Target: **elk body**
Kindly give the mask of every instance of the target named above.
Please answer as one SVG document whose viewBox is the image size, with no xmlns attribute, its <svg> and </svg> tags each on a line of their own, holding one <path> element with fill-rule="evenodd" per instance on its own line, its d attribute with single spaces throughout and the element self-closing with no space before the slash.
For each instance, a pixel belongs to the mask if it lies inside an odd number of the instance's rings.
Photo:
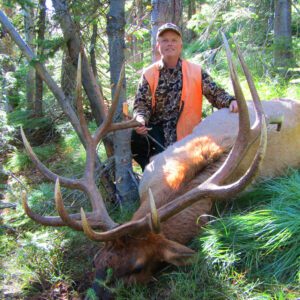
<svg viewBox="0 0 300 300">
<path fill-rule="evenodd" d="M 77 230 L 83 230 L 91 239 L 101 241 L 104 245 L 95 257 L 96 277 L 105 277 L 108 268 L 113 268 L 113 279 L 120 279 L 127 283 L 149 281 L 154 273 L 165 263 L 180 265 L 186 264 L 194 252 L 184 245 L 197 234 L 201 225 L 206 222 L 205 215 L 210 212 L 214 200 L 229 199 L 244 189 L 256 176 L 265 153 L 267 137 L 265 117 L 256 90 L 239 51 L 238 54 L 253 97 L 253 104 L 249 104 L 252 126 L 249 119 L 247 106 L 241 91 L 226 40 L 225 41 L 236 98 L 239 102 L 239 114 L 231 114 L 225 109 L 218 111 L 201 123 L 194 131 L 192 135 L 175 144 L 159 155 L 147 166 L 140 184 L 141 205 L 130 222 L 120 225 L 114 222 L 109 215 L 94 180 L 96 149 L 99 140 L 108 132 L 119 129 L 138 126 L 135 120 L 120 124 L 112 124 L 112 118 L 116 104 L 115 100 L 106 121 L 92 136 L 89 132 L 82 111 L 82 105 L 80 98 L 77 104 L 83 133 L 87 141 L 86 150 L 87 154 L 86 167 L 83 177 L 77 180 L 64 178 L 53 173 L 40 162 L 33 152 L 23 133 L 23 140 L 28 152 L 38 168 L 49 180 L 56 181 L 55 195 L 58 217 L 50 217 L 37 215 L 28 207 L 25 194 L 23 198 L 23 205 L 26 212 L 32 219 L 44 225 L 55 226 L 69 226 Z M 267 156 L 260 172 L 261 177 L 278 175 L 288 166 L 298 166 L 300 156 L 296 151 L 299 147 L 296 136 L 300 134 L 299 103 L 287 100 L 266 102 L 263 106 L 268 116 L 274 118 L 278 113 L 285 118 L 281 131 L 277 132 L 273 125 L 269 125 Z M 93 211 L 86 215 L 82 209 L 81 214 L 69 215 L 64 207 L 59 185 L 83 190 L 91 201 Z M 284 155 L 278 151 L 284 151 L 289 143 L 294 149 Z M 282 161 L 274 160 L 274 155 L 280 156 Z"/>
<path fill-rule="evenodd" d="M 155 203 L 159 207 L 194 188 L 211 176 L 222 165 L 234 143 L 238 133 L 238 115 L 229 112 L 229 110 L 224 108 L 213 113 L 195 127 L 193 133 L 182 140 L 177 142 L 155 157 L 145 170 L 139 186 L 139 190 L 141 201 L 141 206 L 133 218 L 139 218 L 147 212 L 148 206 L 148 189 L 151 188 L 154 198 L 160 200 Z M 258 179 L 267 178 L 282 175 L 289 167 L 300 168 L 300 102 L 287 99 L 275 99 L 268 101 L 262 101 L 263 110 L 267 119 L 283 121 L 279 131 L 276 124 L 269 124 L 267 128 L 267 146 L 265 156 L 258 173 Z M 205 199 L 182 211 L 162 225 L 162 231 L 167 238 L 177 242 L 185 244 L 195 236 L 199 229 L 195 224 L 200 215 L 209 214 L 214 199 Z M 238 169 L 233 172 L 228 180 L 230 181 L 240 177 L 245 171 L 253 154 L 254 145 L 252 145 L 240 164 Z M 252 102 L 247 102 L 252 125 L 254 121 L 254 110 Z"/>
</svg>

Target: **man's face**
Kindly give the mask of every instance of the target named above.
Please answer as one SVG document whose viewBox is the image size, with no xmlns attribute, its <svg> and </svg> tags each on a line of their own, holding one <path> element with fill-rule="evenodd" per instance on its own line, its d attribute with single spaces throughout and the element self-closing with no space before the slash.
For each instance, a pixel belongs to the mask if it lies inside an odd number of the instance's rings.
<svg viewBox="0 0 300 300">
<path fill-rule="evenodd" d="M 168 30 L 170 31 L 166 31 L 159 36 L 157 42 L 157 46 L 162 58 L 168 59 L 169 58 L 179 58 L 181 54 L 182 48 L 182 40 L 180 36 L 176 33 L 174 31 Z"/>
</svg>

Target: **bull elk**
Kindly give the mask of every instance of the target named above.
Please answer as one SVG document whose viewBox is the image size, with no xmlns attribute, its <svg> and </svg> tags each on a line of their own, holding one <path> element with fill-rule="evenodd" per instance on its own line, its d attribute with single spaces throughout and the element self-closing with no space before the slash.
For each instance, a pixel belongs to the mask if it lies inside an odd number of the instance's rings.
<svg viewBox="0 0 300 300">
<path fill-rule="evenodd" d="M 141 204 L 130 222 L 120 225 L 114 222 L 109 215 L 94 180 L 94 169 L 97 144 L 104 135 L 113 130 L 137 126 L 136 120 L 116 124 L 112 123 L 112 117 L 117 101 L 117 95 L 105 122 L 96 131 L 94 135 L 89 133 L 82 111 L 82 102 L 78 101 L 81 126 L 87 141 L 86 150 L 86 165 L 83 177 L 77 180 L 65 178 L 54 174 L 41 163 L 33 152 L 24 134 L 22 134 L 26 149 L 39 170 L 50 180 L 55 181 L 55 200 L 59 217 L 39 216 L 28 207 L 25 193 L 23 197 L 23 206 L 28 216 L 43 225 L 56 226 L 68 226 L 76 230 L 83 230 L 88 238 L 105 243 L 95 257 L 96 277 L 104 277 L 108 268 L 113 268 L 113 280 L 120 279 L 126 283 L 141 282 L 146 283 L 163 264 L 168 263 L 179 266 L 188 263 L 194 252 L 184 245 L 194 237 L 205 222 L 205 217 L 211 210 L 213 201 L 220 199 L 229 199 L 246 188 L 258 173 L 262 176 L 271 176 L 279 174 L 287 166 L 297 166 L 300 161 L 300 152 L 293 149 L 296 142 L 300 147 L 300 140 L 295 138 L 300 132 L 300 106 L 297 102 L 277 100 L 266 102 L 262 106 L 250 75 L 239 50 L 238 56 L 247 79 L 254 102 L 247 105 L 241 90 L 226 38 L 223 37 L 227 54 L 234 91 L 239 104 L 239 114 L 230 114 L 226 108 L 213 114 L 196 127 L 191 135 L 176 143 L 154 158 L 145 170 L 139 188 Z M 81 208 L 81 214 L 68 214 L 64 206 L 60 190 L 60 184 L 67 187 L 82 190 L 87 194 L 91 202 L 93 211 L 87 214 Z M 279 133 L 269 125 L 268 146 L 266 150 L 267 136 L 266 120 L 263 108 L 271 118 L 278 112 L 287 119 Z M 280 156 L 281 160 L 272 159 L 274 155 Z M 284 149 L 289 144 L 294 144 L 288 149 Z M 80 71 L 78 71 L 78 82 L 80 82 Z M 268 156 L 263 160 L 266 151 Z M 258 171 L 262 161 L 262 169 Z M 98 288 L 99 294 L 104 292 Z M 201 222 L 197 223 L 200 215 Z M 251 113 L 249 118 L 248 107 Z"/>
</svg>

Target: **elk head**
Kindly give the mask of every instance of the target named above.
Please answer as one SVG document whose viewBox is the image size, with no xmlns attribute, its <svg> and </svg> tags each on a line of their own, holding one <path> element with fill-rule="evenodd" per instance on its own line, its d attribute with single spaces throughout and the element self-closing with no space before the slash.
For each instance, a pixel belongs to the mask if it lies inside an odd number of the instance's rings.
<svg viewBox="0 0 300 300">
<path fill-rule="evenodd" d="M 94 170 L 97 144 L 102 137 L 110 131 L 137 126 L 137 122 L 133 120 L 121 123 L 112 123 L 112 118 L 117 101 L 117 92 L 111 108 L 105 121 L 96 131 L 93 136 L 89 133 L 83 114 L 80 96 L 77 104 L 81 127 L 87 142 L 86 147 L 87 156 L 84 176 L 77 180 L 64 178 L 53 173 L 40 162 L 33 152 L 23 132 L 22 136 L 27 151 L 39 170 L 49 179 L 56 182 L 55 189 L 55 195 L 56 205 L 59 217 L 45 217 L 37 215 L 28 207 L 25 194 L 23 198 L 23 206 L 29 217 L 44 225 L 55 226 L 69 226 L 76 230 L 83 230 L 88 237 L 99 242 L 104 242 L 104 245 L 95 257 L 96 273 L 98 277 L 105 277 L 108 269 L 113 269 L 113 279 L 121 279 L 128 283 L 149 281 L 156 270 L 166 263 L 181 265 L 186 264 L 193 254 L 193 251 L 185 246 L 169 239 L 164 230 L 160 231 L 162 227 L 178 214 L 197 202 L 207 199 L 228 199 L 244 189 L 256 175 L 266 147 L 266 128 L 264 114 L 256 91 L 253 82 L 238 48 L 238 55 L 252 93 L 256 114 L 256 121 L 251 129 L 246 102 L 239 84 L 226 38 L 223 36 L 229 63 L 231 76 L 236 97 L 239 103 L 239 132 L 235 144 L 224 163 L 217 172 L 201 184 L 182 194 L 173 198 L 167 203 L 163 205 L 159 204 L 159 198 L 155 201 L 150 190 L 147 204 L 143 203 L 130 222 L 120 225 L 114 222 L 110 217 L 106 209 L 101 195 L 94 181 Z M 80 214 L 69 215 L 64 206 L 60 191 L 60 184 L 68 187 L 82 190 L 87 194 L 92 204 L 93 212 L 86 215 L 82 208 Z M 246 173 L 236 181 L 228 183 L 232 173 L 237 170 L 244 155 L 254 144 L 257 149 L 256 153 Z M 146 204 L 149 208 L 144 214 L 140 213 Z M 77 82 L 80 82 L 80 69 L 79 69 Z M 80 94 L 81 87 L 77 87 L 78 94 Z M 260 143 L 255 143 L 258 139 Z"/>
</svg>

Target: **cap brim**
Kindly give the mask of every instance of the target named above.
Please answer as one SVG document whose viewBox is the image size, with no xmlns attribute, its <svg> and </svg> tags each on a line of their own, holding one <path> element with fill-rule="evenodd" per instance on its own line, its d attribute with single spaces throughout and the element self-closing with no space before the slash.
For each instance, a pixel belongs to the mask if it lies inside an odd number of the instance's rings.
<svg viewBox="0 0 300 300">
<path fill-rule="evenodd" d="M 174 32 L 181 37 L 182 37 L 181 33 L 175 29 L 169 28 L 168 28 L 161 30 L 157 35 L 157 37 L 160 37 L 164 32 L 169 31 L 173 31 Z"/>
</svg>

